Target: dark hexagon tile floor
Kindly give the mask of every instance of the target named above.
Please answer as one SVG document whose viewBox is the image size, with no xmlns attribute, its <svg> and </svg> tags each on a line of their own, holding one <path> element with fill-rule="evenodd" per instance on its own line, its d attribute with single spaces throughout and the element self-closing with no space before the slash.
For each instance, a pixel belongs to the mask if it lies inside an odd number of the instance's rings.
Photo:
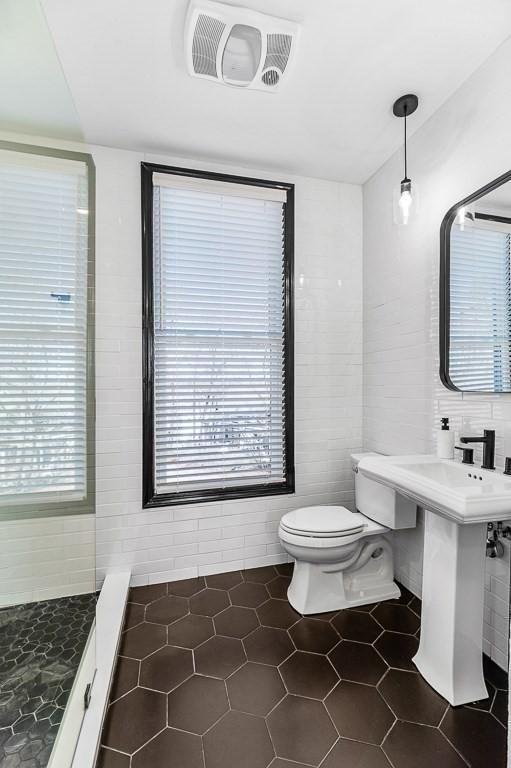
<svg viewBox="0 0 511 768">
<path fill-rule="evenodd" d="M 480 768 L 506 766 L 507 676 L 486 658 L 484 664 L 490 695 L 487 700 L 454 709 L 425 683 L 412 663 L 420 624 L 420 601 L 404 588 L 398 600 L 304 618 L 287 603 L 286 592 L 293 566 L 284 564 L 131 589 L 124 633 L 97 768 Z"/>
<path fill-rule="evenodd" d="M 338 675 L 326 656 L 302 651 L 296 651 L 278 668 L 289 693 L 322 700 L 336 686 L 339 681 Z"/>
<path fill-rule="evenodd" d="M 96 595 L 90 594 L 55 599 L 0 609 L 0 768 L 45 768 L 49 760 L 72 686 L 95 614 Z M 120 672 L 119 686 L 124 690 L 132 685 L 128 669 L 124 667 Z"/>
<path fill-rule="evenodd" d="M 174 728 L 203 735 L 218 720 L 229 711 L 229 702 L 224 681 L 213 678 L 195 674 L 172 692 L 168 698 L 168 725 Z"/>
<path fill-rule="evenodd" d="M 337 732 L 322 702 L 305 698 L 300 696 L 287 695 L 267 717 L 268 724 L 277 756 L 297 762 L 302 761 L 310 765 L 317 766 L 328 753 L 338 738 Z"/>
</svg>

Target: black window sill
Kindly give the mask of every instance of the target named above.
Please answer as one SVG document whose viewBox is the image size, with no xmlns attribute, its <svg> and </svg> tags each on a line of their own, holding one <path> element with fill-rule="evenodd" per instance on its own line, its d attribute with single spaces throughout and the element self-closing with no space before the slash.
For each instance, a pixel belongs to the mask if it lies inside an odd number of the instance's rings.
<svg viewBox="0 0 511 768">
<path fill-rule="evenodd" d="M 200 504 L 211 502 L 291 494 L 295 493 L 294 481 L 281 484 L 247 486 L 228 489 L 217 489 L 197 491 L 191 491 L 169 494 L 153 494 L 144 499 L 143 508 L 150 508 L 183 505 L 188 504 Z"/>
</svg>

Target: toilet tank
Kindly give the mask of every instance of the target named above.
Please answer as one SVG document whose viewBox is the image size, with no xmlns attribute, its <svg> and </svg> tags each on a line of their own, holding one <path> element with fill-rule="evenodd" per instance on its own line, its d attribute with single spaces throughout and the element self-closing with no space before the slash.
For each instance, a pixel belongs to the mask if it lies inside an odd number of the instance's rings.
<svg viewBox="0 0 511 768">
<path fill-rule="evenodd" d="M 399 529 L 412 528 L 416 526 L 417 505 L 391 488 L 371 480 L 358 472 L 358 463 L 364 457 L 370 455 L 379 455 L 374 453 L 357 453 L 351 455 L 352 468 L 355 473 L 355 498 L 357 511 L 374 521 L 391 529 Z"/>
</svg>

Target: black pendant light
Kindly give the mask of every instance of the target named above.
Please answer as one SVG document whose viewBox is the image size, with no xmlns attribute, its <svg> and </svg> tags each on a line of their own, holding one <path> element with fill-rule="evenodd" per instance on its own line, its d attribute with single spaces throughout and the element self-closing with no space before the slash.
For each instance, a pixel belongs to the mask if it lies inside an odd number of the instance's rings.
<svg viewBox="0 0 511 768">
<path fill-rule="evenodd" d="M 394 196 L 394 219 L 397 224 L 403 225 L 407 225 L 416 211 L 417 205 L 417 191 L 408 175 L 407 148 L 407 118 L 415 112 L 418 106 L 418 97 L 413 94 L 407 94 L 396 100 L 393 105 L 393 114 L 397 117 L 404 118 L 404 177 L 400 183 L 399 187 Z"/>
</svg>

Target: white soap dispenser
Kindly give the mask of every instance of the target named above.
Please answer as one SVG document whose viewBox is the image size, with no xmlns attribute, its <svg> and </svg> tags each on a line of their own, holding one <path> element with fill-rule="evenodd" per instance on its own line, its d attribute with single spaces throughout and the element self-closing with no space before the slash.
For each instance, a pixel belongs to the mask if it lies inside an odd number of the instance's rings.
<svg viewBox="0 0 511 768">
<path fill-rule="evenodd" d="M 449 420 L 446 416 L 441 419 L 442 426 L 437 435 L 437 457 L 444 459 L 454 459 L 454 434 L 449 427 Z"/>
</svg>

